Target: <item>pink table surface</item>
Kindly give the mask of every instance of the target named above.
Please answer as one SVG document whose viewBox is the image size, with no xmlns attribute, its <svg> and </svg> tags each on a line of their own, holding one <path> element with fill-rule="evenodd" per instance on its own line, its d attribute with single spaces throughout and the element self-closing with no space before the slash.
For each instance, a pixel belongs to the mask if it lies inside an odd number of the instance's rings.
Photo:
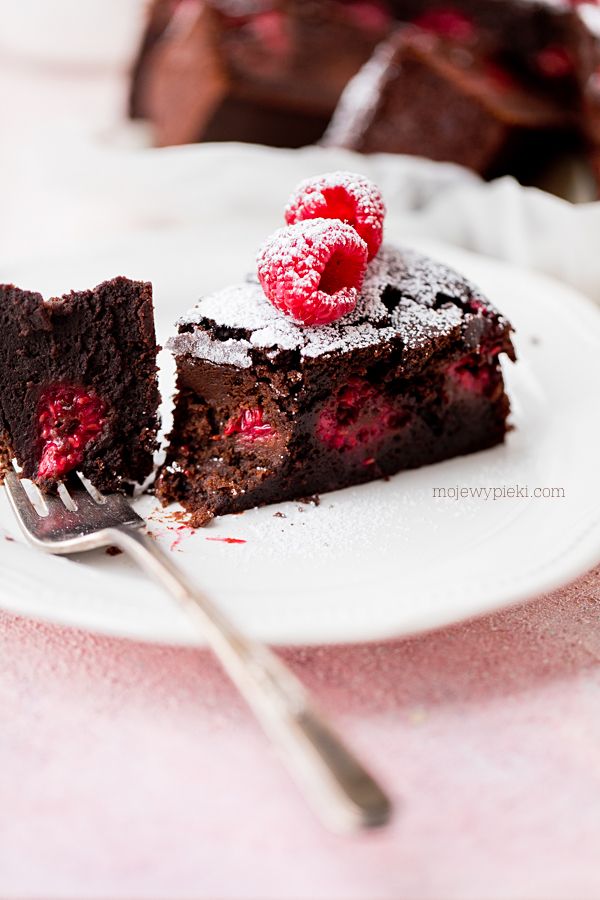
<svg viewBox="0 0 600 900">
<path fill-rule="evenodd" d="M 384 644 L 286 651 L 285 657 L 321 698 L 325 708 L 388 785 L 399 806 L 398 815 L 389 830 L 359 838 L 332 837 L 314 821 L 215 662 L 207 653 L 110 639 L 0 614 L 0 897 L 73 898 L 328 898 L 597 898 L 600 894 L 600 572 L 598 568 L 569 588 L 511 610 L 428 635 Z"/>
</svg>

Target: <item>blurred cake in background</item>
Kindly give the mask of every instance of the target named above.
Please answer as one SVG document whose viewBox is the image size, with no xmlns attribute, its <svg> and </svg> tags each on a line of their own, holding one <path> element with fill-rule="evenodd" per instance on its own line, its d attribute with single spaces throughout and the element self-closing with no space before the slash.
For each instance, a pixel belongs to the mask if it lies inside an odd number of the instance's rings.
<svg viewBox="0 0 600 900">
<path fill-rule="evenodd" d="M 486 46 L 471 46 L 467 53 L 453 40 L 408 27 L 396 31 L 377 51 L 346 89 L 323 140 L 325 144 L 344 147 L 365 153 L 382 152 L 403 153 L 458 163 L 490 177 L 510 172 L 526 180 L 536 176 L 542 159 L 548 159 L 576 141 L 575 119 L 571 106 L 533 85 L 526 86 L 487 55 Z"/>
<path fill-rule="evenodd" d="M 132 76 L 130 116 L 150 121 L 156 145 L 231 140 L 295 147 L 317 142 L 368 152 L 408 153 L 461 164 L 489 177 L 508 172 L 531 182 L 554 156 L 571 147 L 586 153 L 600 175 L 600 9 L 597 3 L 572 0 L 327 0 L 154 0 L 149 9 L 146 30 Z"/>
<path fill-rule="evenodd" d="M 291 147 L 313 143 L 322 136 L 346 83 L 368 59 L 376 46 L 389 32 L 393 20 L 384 5 L 375 0 L 342 3 L 337 0 L 295 0 L 286 3 L 269 0 L 156 0 L 151 8 L 148 25 L 134 73 L 131 100 L 131 116 L 149 119 L 153 125 L 157 145 L 165 145 L 201 141 L 237 140 Z"/>
</svg>

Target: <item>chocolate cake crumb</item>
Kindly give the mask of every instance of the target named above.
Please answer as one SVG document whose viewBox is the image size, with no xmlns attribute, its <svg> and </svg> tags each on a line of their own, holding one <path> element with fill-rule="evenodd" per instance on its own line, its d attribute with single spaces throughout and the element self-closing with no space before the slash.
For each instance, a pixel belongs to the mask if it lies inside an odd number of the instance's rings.
<svg viewBox="0 0 600 900">
<path fill-rule="evenodd" d="M 318 494 L 314 494 L 306 497 L 298 497 L 297 500 L 300 504 L 307 505 L 315 506 L 316 507 L 320 505 L 320 498 Z"/>
</svg>

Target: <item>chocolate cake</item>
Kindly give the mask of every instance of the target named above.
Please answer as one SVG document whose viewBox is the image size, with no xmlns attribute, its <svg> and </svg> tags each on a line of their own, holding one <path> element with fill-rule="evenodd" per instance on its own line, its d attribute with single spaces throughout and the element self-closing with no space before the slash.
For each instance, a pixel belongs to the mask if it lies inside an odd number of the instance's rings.
<svg viewBox="0 0 600 900">
<path fill-rule="evenodd" d="M 314 142 L 322 135 L 345 84 L 369 57 L 376 44 L 386 35 L 391 18 L 382 5 L 325 0 L 285 3 L 267 0 L 158 0 L 151 8 L 148 27 L 133 74 L 130 107 L 131 116 L 150 120 L 158 146 L 198 141 L 242 140 L 279 146 L 299 146 Z"/>
<path fill-rule="evenodd" d="M 388 152 L 408 152 L 464 163 L 489 176 L 505 170 L 517 175 L 541 172 L 563 143 L 589 147 L 593 158 L 599 152 L 597 82 L 600 69 L 600 12 L 597 3 L 574 0 L 263 0 L 156 0 L 151 4 L 147 28 L 133 72 L 130 109 L 132 117 L 147 119 L 153 126 L 156 143 L 162 145 L 195 141 L 238 140 L 284 146 L 299 146 L 320 140 L 348 83 L 359 71 L 360 91 L 354 84 L 343 98 L 326 142 L 368 151 L 369 145 Z M 405 27 L 440 39 L 428 52 L 405 38 L 389 39 Z M 378 98 L 380 76 L 387 60 L 386 97 Z M 482 127 L 486 141 L 481 153 L 476 152 Z M 369 114 L 375 97 L 376 116 Z"/>
<path fill-rule="evenodd" d="M 130 490 L 134 483 L 141 483 L 152 471 L 156 445 L 158 396 L 155 339 L 151 284 L 119 277 L 88 290 L 46 300 L 40 294 L 20 289 L 12 285 L 0 285 L 0 425 L 3 472 L 15 458 L 26 476 L 48 490 L 74 470 L 81 471 L 100 491 Z"/>
<path fill-rule="evenodd" d="M 527 86 L 491 60 L 484 47 L 469 47 L 420 29 L 408 28 L 399 30 L 377 49 L 373 57 L 347 87 L 323 141 L 324 145 L 344 147 L 366 153 L 381 152 L 403 153 L 458 163 L 490 177 L 510 172 L 526 180 L 540 170 L 540 156 L 545 159 L 568 143 L 573 132 L 573 117 L 562 104 L 531 85 Z"/>
<path fill-rule="evenodd" d="M 330 325 L 302 326 L 280 313 L 266 298 L 259 283 L 240 283 L 202 299 L 178 324 L 178 334 L 168 343 L 177 360 L 178 385 L 174 421 L 167 458 L 156 485 L 162 502 L 180 501 L 197 526 L 217 515 L 345 487 L 495 445 L 504 440 L 509 403 L 505 393 L 499 355 L 505 353 L 514 360 L 510 326 L 473 285 L 452 270 L 417 253 L 385 245 L 369 266 L 355 310 Z"/>
</svg>

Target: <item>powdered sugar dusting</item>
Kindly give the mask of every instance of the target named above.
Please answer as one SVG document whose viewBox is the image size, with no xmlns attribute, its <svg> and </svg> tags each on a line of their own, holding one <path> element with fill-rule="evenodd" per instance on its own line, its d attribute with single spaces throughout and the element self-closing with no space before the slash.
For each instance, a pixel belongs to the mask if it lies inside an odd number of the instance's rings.
<svg viewBox="0 0 600 900">
<path fill-rule="evenodd" d="M 251 367 L 251 359 L 247 351 L 251 346 L 248 341 L 231 339 L 220 341 L 213 340 L 205 331 L 195 331 L 182 334 L 175 338 L 171 338 L 167 343 L 167 348 L 177 353 L 185 353 L 200 358 L 206 359 L 219 365 L 228 364 L 243 368 Z"/>
<path fill-rule="evenodd" d="M 170 340 L 168 346 L 176 354 L 187 354 L 212 361 L 247 368 L 253 364 L 253 351 L 265 352 L 272 360 L 282 351 L 298 351 L 302 357 L 313 358 L 332 352 L 348 352 L 391 340 L 400 341 L 408 350 L 423 347 L 431 338 L 452 335 L 463 320 L 465 303 L 476 297 L 481 301 L 481 295 L 475 286 L 451 269 L 416 252 L 384 245 L 376 258 L 369 264 L 360 296 L 354 310 L 342 319 L 327 326 L 301 326 L 279 312 L 265 297 L 260 285 L 251 282 L 232 286 L 207 296 L 177 323 L 180 328 L 188 329 Z M 227 338 L 220 341 L 215 335 L 216 329 Z"/>
<path fill-rule="evenodd" d="M 371 57 L 348 83 L 342 94 L 330 123 L 321 141 L 324 146 L 353 146 L 362 133 L 369 127 L 378 110 L 378 99 L 389 76 L 389 69 L 395 53 L 395 48 L 393 42 L 387 41 L 379 45 Z"/>
</svg>

